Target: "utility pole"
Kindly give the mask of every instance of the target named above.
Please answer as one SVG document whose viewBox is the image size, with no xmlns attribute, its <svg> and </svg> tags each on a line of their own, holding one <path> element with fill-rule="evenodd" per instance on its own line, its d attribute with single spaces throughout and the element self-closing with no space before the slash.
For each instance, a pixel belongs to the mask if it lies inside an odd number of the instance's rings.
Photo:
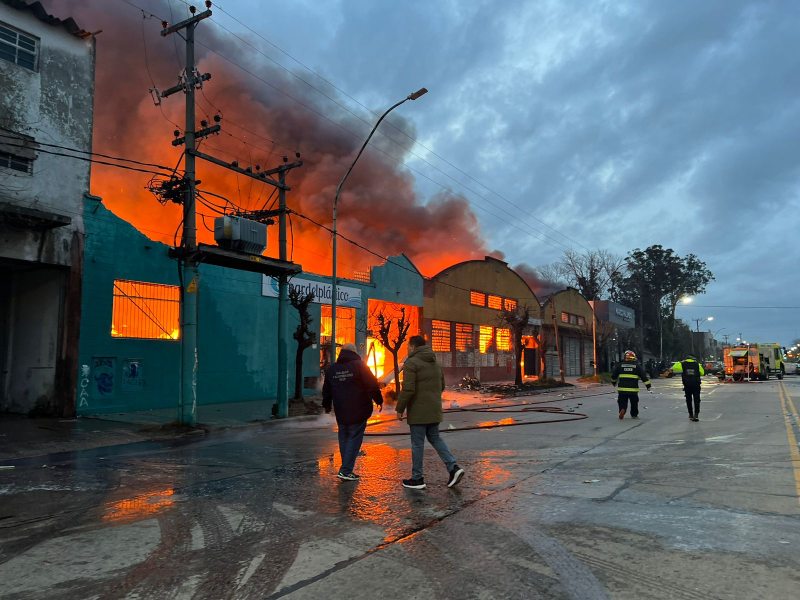
<svg viewBox="0 0 800 600">
<path fill-rule="evenodd" d="M 278 378 L 277 382 L 278 418 L 288 418 L 288 367 L 287 363 L 288 313 L 288 281 L 285 273 L 280 273 L 279 278 L 278 334 Z M 286 200 L 285 171 L 281 171 L 279 175 L 279 181 L 281 185 L 279 189 L 279 257 L 281 261 L 287 261 L 286 223 L 287 219 Z"/>
<path fill-rule="evenodd" d="M 722 338 L 723 337 L 724 338 L 725 346 L 728 346 L 728 338 L 730 337 L 729 334 L 723 334 Z"/>
<path fill-rule="evenodd" d="M 196 7 L 190 7 L 193 16 L 170 27 L 165 21 L 160 35 L 165 36 L 185 29 L 186 57 L 185 69 L 179 84 L 161 93 L 162 98 L 182 90 L 185 95 L 185 127 L 183 139 L 186 148 L 185 157 L 185 195 L 183 203 L 183 250 L 185 254 L 182 265 L 181 288 L 181 378 L 178 419 L 179 423 L 192 426 L 197 422 L 197 398 L 196 394 L 198 361 L 197 342 L 199 272 L 197 263 L 193 257 L 197 249 L 196 230 L 196 179 L 194 150 L 198 138 L 210 134 L 195 131 L 195 89 L 210 78 L 210 74 L 200 75 L 196 72 L 194 50 L 194 34 L 197 24 L 212 15 L 210 9 L 195 15 Z M 210 8 L 210 1 L 205 5 Z"/>
<path fill-rule="evenodd" d="M 210 125 L 201 121 L 202 128 L 195 132 L 195 90 L 201 88 L 203 83 L 211 78 L 210 73 L 199 74 L 195 68 L 194 34 L 197 24 L 212 15 L 210 0 L 205 0 L 206 11 L 196 14 L 195 6 L 189 6 L 190 18 L 170 26 L 167 22 L 162 22 L 162 37 L 185 29 L 186 55 L 185 70 L 178 84 L 162 92 L 154 90 L 157 101 L 180 91 L 185 92 L 186 104 L 185 130 L 183 136 L 175 132 L 174 146 L 185 144 L 185 171 L 183 185 L 185 192 L 183 203 L 183 238 L 181 252 L 177 253 L 181 264 L 181 380 L 179 400 L 178 421 L 186 425 L 195 425 L 197 421 L 197 394 L 198 351 L 197 344 L 199 272 L 197 257 L 198 247 L 196 233 L 196 157 L 224 168 L 273 186 L 279 189 L 279 211 L 260 211 L 259 217 L 267 218 L 279 215 L 279 259 L 286 263 L 286 224 L 287 218 L 286 191 L 290 190 L 285 181 L 287 172 L 303 165 L 299 160 L 289 163 L 285 156 L 282 166 L 262 171 L 260 166 L 244 168 L 196 150 L 197 140 L 220 131 L 219 114 L 214 119 L 217 123 Z M 288 417 L 288 371 L 287 356 L 288 320 L 288 281 L 286 270 L 279 273 L 277 416 Z M 278 180 L 273 179 L 272 175 L 278 175 Z"/>
</svg>

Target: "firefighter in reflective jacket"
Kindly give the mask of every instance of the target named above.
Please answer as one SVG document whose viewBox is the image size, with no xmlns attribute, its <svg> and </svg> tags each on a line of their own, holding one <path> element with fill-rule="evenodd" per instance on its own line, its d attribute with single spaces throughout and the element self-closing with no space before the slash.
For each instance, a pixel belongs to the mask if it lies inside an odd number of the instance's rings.
<svg viewBox="0 0 800 600">
<path fill-rule="evenodd" d="M 689 355 L 685 360 L 676 362 L 672 367 L 673 373 L 680 373 L 682 377 L 682 381 L 690 420 L 695 421 L 699 421 L 700 396 L 701 388 L 701 376 L 705 374 L 703 366 L 697 361 L 693 355 Z"/>
<path fill-rule="evenodd" d="M 631 419 L 638 419 L 638 413 L 639 391 L 638 382 L 641 378 L 649 392 L 651 389 L 651 383 L 648 376 L 644 370 L 637 362 L 635 353 L 629 350 L 624 353 L 624 360 L 616 365 L 612 373 L 612 384 L 618 389 L 618 396 L 619 420 L 623 419 L 626 413 L 629 400 L 631 409 Z"/>
</svg>

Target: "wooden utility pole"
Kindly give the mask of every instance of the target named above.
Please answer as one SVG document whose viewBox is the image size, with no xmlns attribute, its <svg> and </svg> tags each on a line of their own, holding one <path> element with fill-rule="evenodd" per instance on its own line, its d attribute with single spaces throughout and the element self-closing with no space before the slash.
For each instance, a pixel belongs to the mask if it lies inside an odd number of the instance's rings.
<svg viewBox="0 0 800 600">
<path fill-rule="evenodd" d="M 287 258 L 286 243 L 286 192 L 290 189 L 286 184 L 285 178 L 288 171 L 303 164 L 300 160 L 290 163 L 284 156 L 283 165 L 265 171 L 240 168 L 239 166 L 198 151 L 196 146 L 197 140 L 220 131 L 219 116 L 215 117 L 216 124 L 209 126 L 205 122 L 199 131 L 195 131 L 195 90 L 202 88 L 203 83 L 211 78 L 210 73 L 199 74 L 195 67 L 194 32 L 198 23 L 212 15 L 210 0 L 205 0 L 206 11 L 197 14 L 194 6 L 189 7 L 192 17 L 170 26 L 167 22 L 162 22 L 162 37 L 185 29 L 186 61 L 184 71 L 178 84 L 162 92 L 154 90 L 159 100 L 181 91 L 185 93 L 185 130 L 182 137 L 176 130 L 176 139 L 171 143 L 175 146 L 185 144 L 185 154 L 182 245 L 179 257 L 181 268 L 181 380 L 179 400 L 178 423 L 195 426 L 197 419 L 197 375 L 199 362 L 197 345 L 199 274 L 197 258 L 196 217 L 196 158 L 200 158 L 224 168 L 273 186 L 279 189 L 279 259 L 285 262 Z M 288 280 L 285 271 L 279 275 L 277 414 L 280 418 L 288 416 L 288 377 L 287 346 Z M 266 217 L 276 215 L 269 210 Z M 277 182 L 272 176 L 278 175 Z"/>
<path fill-rule="evenodd" d="M 184 254 L 181 272 L 181 311 L 180 318 L 181 340 L 181 379 L 178 418 L 179 423 L 192 426 L 196 424 L 197 400 L 196 391 L 198 362 L 197 339 L 199 274 L 197 262 L 192 258 L 197 249 L 196 230 L 196 177 L 194 152 L 197 139 L 211 133 L 195 132 L 195 89 L 201 86 L 203 81 L 210 79 L 210 74 L 198 74 L 195 67 L 194 44 L 194 32 L 198 23 L 212 15 L 210 9 L 171 26 L 163 23 L 162 37 L 185 29 L 186 59 L 185 69 L 179 84 L 161 93 L 162 98 L 182 90 L 185 94 L 185 130 L 182 140 L 186 145 L 184 185 L 185 193 L 183 204 L 183 235 L 182 246 Z"/>
</svg>

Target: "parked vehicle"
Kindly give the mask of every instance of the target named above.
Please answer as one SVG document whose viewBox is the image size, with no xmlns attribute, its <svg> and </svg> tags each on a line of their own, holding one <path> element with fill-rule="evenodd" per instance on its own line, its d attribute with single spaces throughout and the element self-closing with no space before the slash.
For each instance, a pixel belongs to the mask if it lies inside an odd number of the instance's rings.
<svg viewBox="0 0 800 600">
<path fill-rule="evenodd" d="M 753 380 L 767 380 L 771 375 L 775 375 L 779 379 L 783 379 L 785 371 L 782 348 L 778 343 L 755 343 L 724 348 L 724 356 L 725 374 L 738 382 L 746 378 Z"/>
<path fill-rule="evenodd" d="M 706 361 L 703 366 L 706 374 L 710 374 L 717 375 L 721 372 L 724 372 L 724 363 L 720 361 Z"/>
</svg>

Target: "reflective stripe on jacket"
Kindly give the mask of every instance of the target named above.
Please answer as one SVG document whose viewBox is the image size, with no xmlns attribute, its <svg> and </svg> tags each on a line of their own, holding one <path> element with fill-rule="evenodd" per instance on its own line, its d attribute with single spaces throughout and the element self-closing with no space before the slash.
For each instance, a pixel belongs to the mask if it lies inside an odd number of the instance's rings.
<svg viewBox="0 0 800 600">
<path fill-rule="evenodd" d="M 624 361 L 616 365 L 612 374 L 612 382 L 617 388 L 619 392 L 638 393 L 639 391 L 638 381 L 641 379 L 649 390 L 651 384 L 649 378 L 644 370 L 639 364 L 634 361 Z"/>
</svg>

